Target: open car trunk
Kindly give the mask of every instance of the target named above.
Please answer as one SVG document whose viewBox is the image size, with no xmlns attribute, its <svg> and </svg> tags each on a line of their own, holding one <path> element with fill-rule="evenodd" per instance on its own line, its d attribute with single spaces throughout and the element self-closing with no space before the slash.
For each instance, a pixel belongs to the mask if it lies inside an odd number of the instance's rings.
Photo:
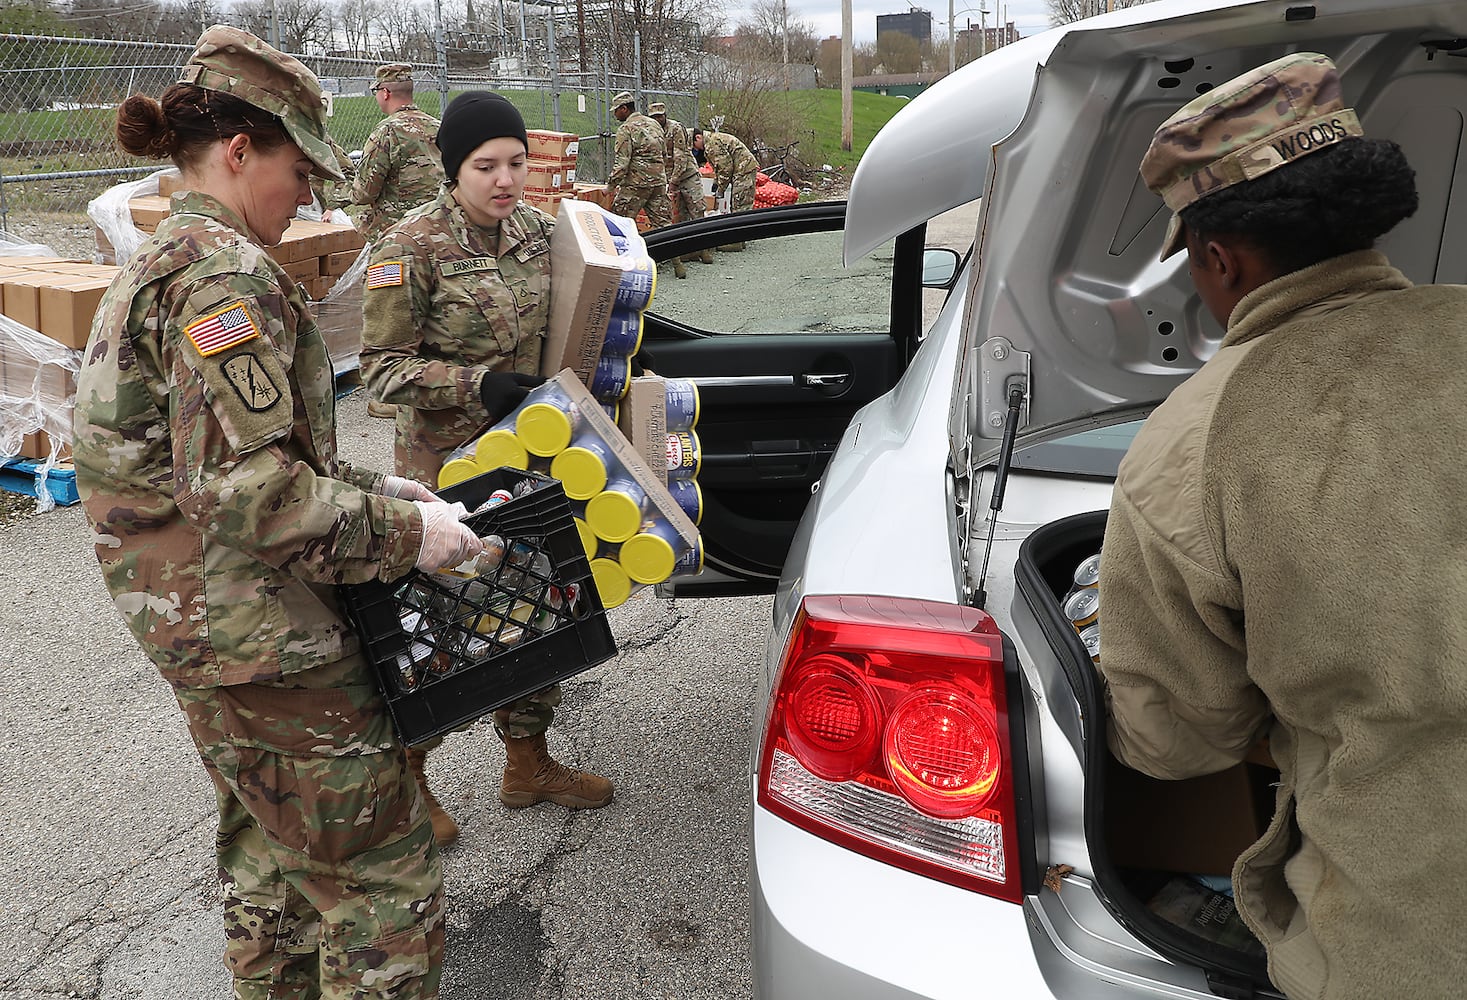
<svg viewBox="0 0 1467 1000">
<path fill-rule="evenodd" d="M 1232 907 L 1229 877 L 1234 859 L 1263 833 L 1273 814 L 1273 787 L 1278 775 L 1262 746 L 1247 761 L 1219 774 L 1183 781 L 1161 781 L 1141 774 L 1115 761 L 1106 744 L 1104 699 L 1099 675 L 1076 630 L 1063 611 L 1063 600 L 1074 585 L 1073 572 L 1084 559 L 1100 551 L 1107 515 L 1100 511 L 1063 518 L 1034 530 L 1021 547 L 1017 567 L 1017 589 L 1041 625 L 1081 707 L 1084 728 L 1085 831 L 1096 888 L 1113 917 L 1166 958 L 1200 967 L 1214 992 L 1225 997 L 1280 996 L 1267 977 L 1263 948 Z"/>
</svg>

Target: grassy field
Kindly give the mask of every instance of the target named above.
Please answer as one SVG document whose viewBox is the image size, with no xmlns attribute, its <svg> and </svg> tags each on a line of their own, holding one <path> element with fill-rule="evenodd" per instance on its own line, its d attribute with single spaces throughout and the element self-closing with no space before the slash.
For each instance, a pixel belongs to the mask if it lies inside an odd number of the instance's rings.
<svg viewBox="0 0 1467 1000">
<path fill-rule="evenodd" d="M 39 174 L 147 165 L 116 150 L 112 137 L 113 111 L 102 107 L 75 110 L 0 114 L 0 193 L 9 212 L 22 211 L 76 215 L 84 211 L 86 203 L 111 184 L 127 178 L 99 176 L 64 180 L 21 182 L 16 178 Z M 849 153 L 840 149 L 840 93 L 836 90 L 775 92 L 762 98 L 793 139 L 799 139 L 798 156 L 816 176 L 823 165 L 830 164 L 836 178 L 847 179 L 877 131 L 907 102 L 900 99 L 858 92 L 853 95 L 854 147 Z M 360 149 L 381 115 L 371 95 L 338 96 L 329 126 L 334 137 L 349 150 Z M 504 91 L 532 128 L 553 128 L 553 109 L 549 95 L 539 91 Z M 598 132 L 594 113 L 578 111 L 577 94 L 565 93 L 561 99 L 561 128 L 590 138 Z M 592 140 L 582 143 L 581 175 L 591 180 L 605 177 L 609 142 Z M 438 92 L 430 90 L 418 92 L 417 104 L 435 117 L 441 115 L 442 104 Z M 703 92 L 702 122 L 718 112 L 726 96 L 718 92 Z M 683 112 L 674 105 L 673 114 L 691 118 L 690 108 Z M 772 143 L 788 140 L 767 138 Z"/>
</svg>

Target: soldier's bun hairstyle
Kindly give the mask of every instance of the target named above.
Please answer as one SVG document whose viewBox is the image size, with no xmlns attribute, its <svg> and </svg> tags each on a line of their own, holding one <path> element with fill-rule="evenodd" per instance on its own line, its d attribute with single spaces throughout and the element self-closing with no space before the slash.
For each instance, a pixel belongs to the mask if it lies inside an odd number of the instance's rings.
<svg viewBox="0 0 1467 1000">
<path fill-rule="evenodd" d="M 1346 253 L 1370 249 L 1378 239 L 1418 210 L 1415 174 L 1397 143 L 1379 139 L 1349 138 L 1250 181 L 1243 182 L 1207 195 L 1180 212 L 1187 228 L 1203 237 L 1230 236 L 1242 238 L 1265 253 L 1280 273 L 1288 273 Z"/>
<path fill-rule="evenodd" d="M 278 118 L 232 95 L 183 83 L 174 83 L 157 99 L 144 95 L 131 95 L 117 109 L 115 134 L 121 148 L 131 155 L 151 159 L 170 159 L 182 170 L 198 162 L 210 146 L 239 134 L 248 135 L 254 143 L 265 149 L 274 149 L 290 141 Z"/>
</svg>

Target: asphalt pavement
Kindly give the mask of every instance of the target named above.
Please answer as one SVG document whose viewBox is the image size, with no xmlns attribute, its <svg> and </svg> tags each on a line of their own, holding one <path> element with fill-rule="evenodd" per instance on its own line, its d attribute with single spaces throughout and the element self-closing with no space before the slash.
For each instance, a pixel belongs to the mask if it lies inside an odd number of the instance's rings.
<svg viewBox="0 0 1467 1000">
<path fill-rule="evenodd" d="M 548 803 L 518 812 L 501 807 L 495 794 L 504 752 L 486 725 L 451 737 L 428 759 L 432 786 L 464 828 L 460 842 L 445 853 L 449 953 L 441 993 L 447 1000 L 585 997 L 697 1000 L 750 996 L 746 876 L 751 708 L 769 613 L 768 598 L 669 601 L 646 591 L 609 613 L 620 656 L 570 680 L 549 743 L 561 760 L 599 770 L 617 782 L 616 800 L 604 810 L 574 813 Z M 12 596 L 0 605 L 0 905 L 0 999 L 23 1000 L 64 997 L 190 1000 L 228 996 L 230 983 L 220 960 L 222 927 L 213 857 L 214 808 L 211 790 L 168 688 L 136 646 L 105 592 L 80 506 L 0 523 L 0 575 Z M 360 391 L 340 402 L 338 436 L 343 456 L 365 467 L 390 467 L 390 425 L 368 417 Z M 965 248 L 974 230 L 971 206 L 938 220 L 929 242 Z"/>
</svg>

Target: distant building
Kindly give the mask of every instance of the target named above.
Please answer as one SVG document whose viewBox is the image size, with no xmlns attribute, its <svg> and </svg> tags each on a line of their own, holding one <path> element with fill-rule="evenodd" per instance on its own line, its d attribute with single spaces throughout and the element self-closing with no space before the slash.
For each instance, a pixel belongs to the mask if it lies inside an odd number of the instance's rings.
<svg viewBox="0 0 1467 1000">
<path fill-rule="evenodd" d="M 1011 44 L 1021 37 L 1012 21 L 1001 27 L 990 27 L 984 28 L 970 24 L 968 28 L 959 30 L 956 35 L 956 55 L 960 61 L 970 61 L 1005 45 Z"/>
<path fill-rule="evenodd" d="M 898 74 L 878 74 L 856 77 L 852 81 L 852 90 L 910 99 L 916 96 L 946 75 L 945 72 Z"/>
<path fill-rule="evenodd" d="M 903 34 L 915 39 L 923 51 L 930 51 L 932 34 L 932 15 L 930 11 L 913 7 L 907 13 L 882 15 L 876 17 L 876 34 L 878 47 L 884 34 L 889 33 Z"/>
</svg>

